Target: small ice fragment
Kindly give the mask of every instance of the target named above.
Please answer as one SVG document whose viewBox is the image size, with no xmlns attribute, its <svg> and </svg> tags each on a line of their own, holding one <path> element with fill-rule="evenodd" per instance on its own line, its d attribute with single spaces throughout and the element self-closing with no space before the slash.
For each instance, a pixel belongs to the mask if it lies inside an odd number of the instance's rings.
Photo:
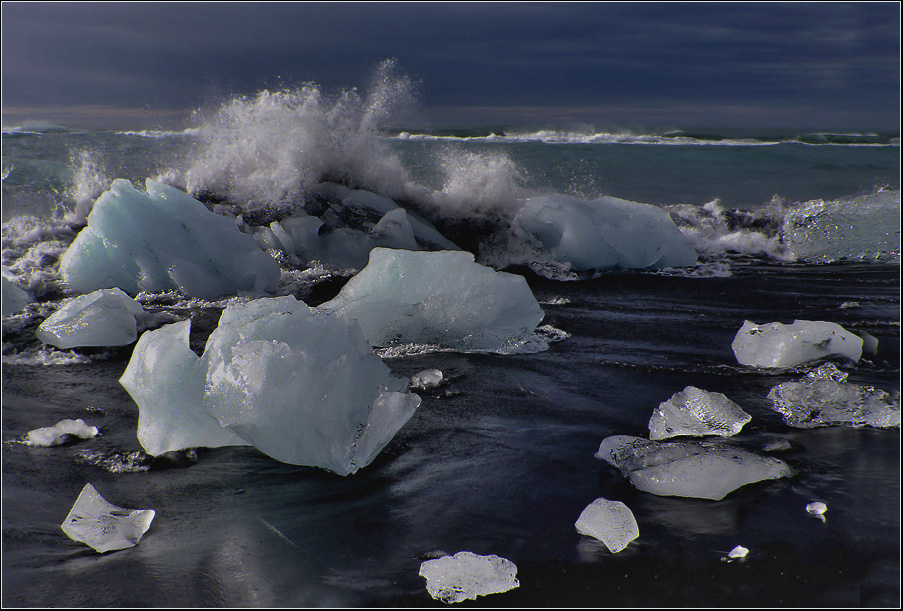
<svg viewBox="0 0 903 611">
<path fill-rule="evenodd" d="M 155 514 L 154 510 L 136 510 L 124 509 L 111 504 L 102 497 L 92 485 L 86 484 L 62 525 L 64 533 L 74 540 L 88 545 L 100 553 L 127 548 L 136 545 L 149 528 Z"/>
<path fill-rule="evenodd" d="M 435 388 L 442 384 L 444 380 L 444 375 L 439 369 L 427 369 L 412 376 L 410 386 L 412 388 L 425 390 Z"/>
<path fill-rule="evenodd" d="M 858 308 L 860 307 L 860 303 L 859 302 L 851 301 L 847 301 L 842 303 L 839 307 L 842 309 Z"/>
<path fill-rule="evenodd" d="M 616 553 L 624 549 L 628 544 L 639 536 L 639 529 L 635 518 L 630 509 L 622 502 L 612 501 L 599 497 L 583 510 L 575 524 L 576 529 L 582 534 L 594 537 L 603 542 L 611 552 Z"/>
<path fill-rule="evenodd" d="M 745 412 L 735 403 L 720 393 L 710 392 L 688 385 L 684 390 L 675 394 L 656 408 L 649 421 L 650 439 L 659 440 L 682 435 L 702 436 L 707 435 L 732 436 L 739 432 L 745 424 L 751 420 L 751 416 Z"/>
<path fill-rule="evenodd" d="M 827 507 L 825 503 L 818 501 L 806 504 L 806 511 L 810 514 L 818 518 L 822 521 L 826 521 L 824 514 L 827 510 Z"/>
<path fill-rule="evenodd" d="M 730 561 L 745 558 L 750 550 L 740 545 L 738 545 L 729 552 L 727 556 L 723 557 L 722 560 L 730 562 Z"/>
<path fill-rule="evenodd" d="M 787 325 L 776 322 L 761 325 L 745 321 L 736 335 L 731 345 L 738 362 L 743 365 L 770 368 L 788 368 L 833 355 L 845 356 L 857 363 L 862 353 L 863 339 L 834 323 L 815 321 L 796 320 L 793 324 Z"/>
<path fill-rule="evenodd" d="M 0 283 L 2 283 L 2 292 L 0 292 L 0 296 L 2 296 L 2 304 L 0 304 L 0 315 L 5 316 L 18 312 L 25 308 L 32 300 L 28 295 L 17 283 L 17 279 L 15 275 L 5 267 L 2 267 L 2 279 L 0 279 Z"/>
<path fill-rule="evenodd" d="M 495 555 L 482 556 L 469 552 L 463 551 L 454 555 L 425 561 L 421 565 L 419 575 L 427 579 L 427 590 L 432 598 L 449 604 L 492 594 L 505 592 L 520 585 L 516 577 L 517 567 L 513 562 Z"/>
<path fill-rule="evenodd" d="M 60 421 L 55 425 L 51 427 L 45 427 L 33 430 L 28 432 L 27 437 L 29 445 L 46 447 L 59 445 L 72 436 L 78 437 L 82 439 L 88 439 L 97 435 L 99 431 L 96 427 L 88 425 L 81 419 L 65 419 Z"/>
</svg>

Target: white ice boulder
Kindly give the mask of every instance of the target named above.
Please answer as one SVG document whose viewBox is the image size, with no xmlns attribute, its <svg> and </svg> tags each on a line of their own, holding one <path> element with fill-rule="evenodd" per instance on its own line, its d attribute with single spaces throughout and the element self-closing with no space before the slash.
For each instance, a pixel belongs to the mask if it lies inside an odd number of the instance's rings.
<svg viewBox="0 0 903 611">
<path fill-rule="evenodd" d="M 659 440 L 682 435 L 696 436 L 715 435 L 726 437 L 737 434 L 752 418 L 741 407 L 720 393 L 709 392 L 692 386 L 688 386 L 657 407 L 654 411 L 649 422 L 650 439 Z"/>
<path fill-rule="evenodd" d="M 577 270 L 620 268 L 660 268 L 694 266 L 698 260 L 696 251 L 674 223 L 667 211 L 655 206 L 611 197 L 601 197 L 590 201 L 556 195 L 529 198 L 515 218 L 515 226 L 536 241 L 543 251 L 556 260 L 567 263 Z"/>
<path fill-rule="evenodd" d="M 62 529 L 67 536 L 78 542 L 84 543 L 101 553 L 132 547 L 136 545 L 149 528 L 155 515 L 154 510 L 136 510 L 124 509 L 107 502 L 89 482 L 83 489 L 62 525 Z"/>
<path fill-rule="evenodd" d="M 137 317 L 145 312 L 140 303 L 131 298 L 118 288 L 96 290 L 89 294 L 69 299 L 52 315 L 45 320 L 37 329 L 36 336 L 44 343 L 63 349 L 81 346 L 119 346 L 131 344 L 137 340 Z"/>
<path fill-rule="evenodd" d="M 843 356 L 857 362 L 861 356 L 863 343 L 862 338 L 831 322 L 797 320 L 788 326 L 778 322 L 758 324 L 746 320 L 737 333 L 731 345 L 738 362 L 743 365 L 767 368 L 790 368 L 811 361 L 834 355 Z"/>
<path fill-rule="evenodd" d="M 142 443 L 151 453 L 201 445 L 234 445 L 233 440 L 241 439 L 281 462 L 320 467 L 346 476 L 369 464 L 418 408 L 421 397 L 407 392 L 407 380 L 395 378 L 367 343 L 356 322 L 309 308 L 291 296 L 250 301 L 225 308 L 216 330 L 209 336 L 203 357 L 196 357 L 188 346 L 189 323 L 178 323 L 153 332 L 145 345 L 140 342 L 121 381 L 140 406 L 139 426 L 143 433 Z M 221 432 L 211 421 L 226 429 Z"/>
<path fill-rule="evenodd" d="M 83 419 L 66 419 L 59 421 L 56 425 L 49 427 L 44 427 L 32 430 L 27 433 L 27 441 L 29 445 L 47 447 L 59 445 L 74 437 L 82 439 L 88 439 L 97 435 L 99 431 L 96 427 L 86 424 Z"/>
<path fill-rule="evenodd" d="M 427 580 L 427 590 L 432 598 L 447 603 L 455 603 L 487 595 L 506 592 L 520 585 L 516 577 L 518 567 L 510 560 L 494 555 L 483 556 L 463 551 L 451 556 L 446 555 L 440 558 L 424 561 L 421 565 L 419 575 Z"/>
<path fill-rule="evenodd" d="M 412 376 L 410 384 L 411 388 L 424 390 L 438 388 L 444 381 L 444 375 L 442 371 L 438 369 L 433 368 L 431 369 L 424 370 Z"/>
<path fill-rule="evenodd" d="M 473 254 L 462 251 L 419 252 L 378 248 L 371 251 L 369 264 L 345 285 L 335 299 L 322 305 L 322 311 L 340 313 L 358 321 L 368 341 L 375 346 L 395 346 L 405 344 L 425 344 L 465 351 L 486 351 L 503 352 L 527 340 L 545 315 L 523 277 L 493 270 L 475 263 Z"/>
<path fill-rule="evenodd" d="M 21 311 L 32 301 L 27 292 L 18 285 L 16 276 L 5 267 L 2 267 L 2 278 L 0 278 L 0 282 L 2 282 L 2 291 L 0 291 L 2 302 L 0 305 L 0 315 L 5 316 Z"/>
<path fill-rule="evenodd" d="M 598 498 L 583 510 L 575 524 L 576 529 L 582 534 L 591 536 L 601 541 L 611 552 L 616 553 L 626 548 L 628 544 L 639 536 L 639 529 L 634 515 L 624 503 L 603 498 Z"/>
<path fill-rule="evenodd" d="M 189 347 L 190 319 L 143 333 L 135 348 L 120 382 L 139 407 L 137 437 L 147 454 L 156 456 L 170 451 L 196 447 L 217 447 L 250 444 L 230 430 L 225 428 L 203 408 L 206 376 L 205 365 Z"/>
<path fill-rule="evenodd" d="M 264 292 L 275 288 L 280 278 L 279 265 L 258 246 L 254 239 L 239 230 L 233 219 L 213 214 L 202 204 L 184 192 L 165 184 L 150 179 L 146 181 L 147 193 L 139 191 L 128 180 L 116 179 L 109 190 L 98 198 L 87 220 L 87 224 L 63 256 L 60 269 L 63 277 L 73 290 L 86 293 L 102 288 L 118 287 L 129 293 L 177 290 L 188 296 L 210 299 L 243 291 Z"/>
<path fill-rule="evenodd" d="M 750 483 L 794 475 L 792 469 L 783 461 L 770 457 L 764 457 L 733 446 L 717 444 L 707 445 L 695 442 L 658 442 L 630 436 L 621 435 L 605 438 L 595 456 L 613 465 L 628 477 L 633 485 L 640 490 L 663 496 L 676 496 L 720 500 L 734 490 Z"/>
<path fill-rule="evenodd" d="M 847 382 L 848 374 L 842 372 L 832 363 L 825 363 L 798 381 L 785 382 L 772 388 L 768 394 L 774 409 L 782 415 L 786 424 L 799 428 L 812 428 L 821 426 L 844 425 L 859 427 L 891 428 L 900 426 L 900 403 L 883 390 Z"/>
</svg>

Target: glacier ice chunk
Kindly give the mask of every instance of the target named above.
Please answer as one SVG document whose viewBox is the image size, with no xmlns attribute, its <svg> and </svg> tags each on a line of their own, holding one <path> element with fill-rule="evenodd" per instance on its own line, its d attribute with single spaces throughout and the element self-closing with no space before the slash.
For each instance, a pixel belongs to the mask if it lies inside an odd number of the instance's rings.
<svg viewBox="0 0 903 611">
<path fill-rule="evenodd" d="M 65 419 L 60 421 L 55 425 L 51 427 L 45 427 L 29 431 L 27 435 L 28 444 L 35 446 L 42 446 L 46 447 L 60 445 L 72 436 L 84 439 L 88 439 L 97 435 L 99 431 L 96 427 L 86 424 L 83 419 Z"/>
<path fill-rule="evenodd" d="M 601 197 L 590 201 L 557 195 L 528 198 L 515 218 L 514 225 L 532 238 L 545 252 L 558 261 L 568 263 L 578 270 L 621 268 L 657 268 L 694 266 L 697 261 L 697 253 L 674 223 L 667 211 L 655 206 L 611 197 Z"/>
<path fill-rule="evenodd" d="M 186 296 L 211 299 L 243 291 L 263 292 L 274 289 L 280 278 L 279 266 L 251 237 L 240 232 L 233 219 L 213 214 L 202 204 L 184 192 L 165 184 L 150 179 L 146 181 L 146 193 L 138 191 L 128 180 L 116 179 L 109 190 L 98 198 L 87 220 L 87 225 L 62 257 L 60 270 L 64 279 L 74 291 L 86 293 L 102 288 L 118 287 L 128 293 L 180 290 Z"/>
<path fill-rule="evenodd" d="M 692 386 L 688 386 L 657 407 L 649 420 L 650 439 L 657 440 L 683 435 L 699 436 L 714 435 L 725 437 L 735 435 L 751 420 L 751 416 L 743 411 L 741 407 L 720 393 L 709 392 Z"/>
<path fill-rule="evenodd" d="M 144 309 L 139 303 L 117 288 L 97 290 L 89 294 L 69 299 L 53 314 L 38 327 L 36 335 L 42 342 L 63 349 L 81 346 L 118 346 L 131 344 L 137 340 L 137 316 L 144 314 Z"/>
<path fill-rule="evenodd" d="M 447 603 L 454 603 L 487 595 L 506 592 L 520 585 L 516 577 L 518 567 L 509 560 L 495 555 L 481 556 L 465 550 L 452 556 L 447 555 L 440 558 L 424 561 L 421 565 L 419 574 L 427 580 L 427 590 L 432 598 Z"/>
<path fill-rule="evenodd" d="M 87 483 L 61 526 L 64 533 L 75 541 L 87 544 L 98 552 L 102 553 L 135 546 L 148 530 L 155 515 L 155 510 L 136 510 L 124 509 L 108 502 L 99 494 L 92 484 Z"/>
<path fill-rule="evenodd" d="M 744 485 L 768 479 L 775 479 L 792 475 L 793 471 L 785 462 L 771 457 L 764 457 L 742 449 L 726 445 L 705 445 L 695 442 L 658 442 L 630 436 L 620 435 L 603 439 L 595 456 L 613 465 L 628 477 L 633 485 L 640 490 L 663 496 L 677 496 L 721 500 L 729 493 Z"/>
<path fill-rule="evenodd" d="M 789 368 L 811 361 L 834 355 L 840 355 L 857 362 L 862 354 L 863 339 L 832 322 L 796 320 L 790 326 L 778 322 L 759 324 L 746 320 L 736 334 L 731 346 L 738 362 L 743 365 L 770 368 Z"/>
<path fill-rule="evenodd" d="M 421 397 L 407 392 L 407 380 L 394 377 L 364 338 L 356 322 L 313 309 L 291 296 L 261 299 L 226 307 L 200 358 L 189 349 L 189 321 L 166 326 L 142 336 L 121 382 L 139 405 L 139 439 L 148 452 L 156 454 L 188 447 L 251 444 L 280 462 L 320 467 L 346 476 L 369 464 L 419 407 Z"/>
<path fill-rule="evenodd" d="M 799 428 L 810 428 L 835 425 L 868 426 L 879 428 L 900 427 L 900 403 L 884 391 L 847 382 L 848 374 L 842 372 L 832 363 L 825 363 L 798 381 L 785 382 L 772 388 L 768 394 L 774 409 L 782 415 L 786 424 Z"/>
<path fill-rule="evenodd" d="M 742 559 L 746 557 L 749 553 L 749 549 L 741 545 L 737 545 L 725 556 L 721 560 L 730 562 L 736 560 Z"/>
<path fill-rule="evenodd" d="M 410 387 L 416 389 L 431 389 L 436 388 L 442 384 L 444 380 L 444 374 L 439 369 L 430 369 L 424 370 L 411 377 Z"/>
<path fill-rule="evenodd" d="M 320 306 L 323 311 L 340 313 L 358 321 L 367 339 L 372 345 L 385 347 L 412 343 L 434 345 L 465 351 L 504 351 L 527 340 L 545 315 L 523 277 L 493 270 L 475 263 L 473 254 L 463 251 L 408 251 L 377 248 L 371 251 L 369 264 L 348 282 L 334 299 Z"/>
<path fill-rule="evenodd" d="M 213 417 L 205 411 L 203 406 L 206 372 L 200 359 L 189 347 L 190 319 L 143 333 L 134 350 L 128 365 L 119 382 L 125 388 L 139 407 L 137 436 L 141 445 L 148 454 L 157 456 L 170 451 L 196 447 L 215 447 L 250 444 L 230 430 L 225 428 Z"/>
<path fill-rule="evenodd" d="M 634 515 L 624 503 L 603 498 L 598 498 L 583 510 L 575 524 L 576 529 L 582 534 L 591 536 L 603 542 L 611 552 L 616 553 L 624 549 L 628 544 L 639 536 L 639 529 Z"/>
<path fill-rule="evenodd" d="M 18 285 L 16 276 L 5 267 L 2 267 L 2 278 L 0 278 L 0 282 L 2 282 L 2 304 L 0 304 L 0 315 L 5 316 L 21 311 L 32 301 L 27 292 Z"/>
</svg>

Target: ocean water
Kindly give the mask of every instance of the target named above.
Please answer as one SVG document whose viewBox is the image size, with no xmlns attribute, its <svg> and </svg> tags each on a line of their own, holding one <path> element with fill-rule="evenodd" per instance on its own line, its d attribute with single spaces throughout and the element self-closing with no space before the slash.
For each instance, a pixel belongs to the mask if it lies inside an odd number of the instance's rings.
<svg viewBox="0 0 903 611">
<path fill-rule="evenodd" d="M 386 128 L 394 119 L 393 103 L 405 97 L 405 84 L 389 83 L 372 95 L 325 96 L 315 86 L 228 100 L 179 131 L 92 132 L 51 126 L 11 126 L 2 132 L 3 263 L 36 302 L 2 321 L 2 600 L 8 606 L 438 606 L 428 595 L 418 567 L 427 558 L 464 551 L 503 556 L 518 565 L 519 588 L 464 604 L 480 606 L 898 606 L 900 595 L 900 428 L 790 428 L 770 406 L 770 388 L 802 377 L 820 363 L 771 372 L 738 365 L 730 344 L 743 322 L 828 321 L 878 339 L 877 353 L 832 361 L 856 383 L 900 395 L 900 134 L 606 130 L 589 127 L 505 126 L 460 129 Z M 83 225 L 94 201 L 116 178 L 164 180 L 251 222 L 291 211 L 318 182 L 330 180 L 388 195 L 420 212 L 488 265 L 524 275 L 558 337 L 545 350 L 529 354 L 474 354 L 418 349 L 379 352 L 394 374 L 407 377 L 430 367 L 445 372 L 446 386 L 421 393 L 422 405 L 373 463 L 350 477 L 277 462 L 251 447 L 202 448 L 178 465 L 144 456 L 136 436 L 138 408 L 119 383 L 133 347 L 57 350 L 42 346 L 33 332 L 71 293 L 59 274 L 59 259 Z M 618 434 L 646 436 L 653 408 L 689 385 L 729 396 L 753 417 L 733 442 L 758 452 L 778 442 L 795 476 L 744 486 L 718 501 L 656 496 L 636 490 L 617 470 L 593 456 L 603 438 Z M 663 207 L 700 253 L 693 268 L 575 273 L 527 258 L 504 230 L 527 196 L 559 193 L 586 199 L 607 195 Z M 157 511 L 152 527 L 136 547 L 101 555 L 67 538 L 59 528 L 83 486 L 90 481 L 113 504 Z M 573 525 L 583 508 L 599 497 L 625 502 L 637 518 L 641 536 L 617 555 L 578 533 Z M 192 321 L 194 347 L 202 346 L 229 300 L 207 301 L 170 294 L 141 294 L 145 309 Z M 312 274 L 283 262 L 283 281 L 276 294 L 293 294 L 313 306 L 330 299 L 353 272 L 321 266 Z M 47 449 L 21 443 L 27 431 L 78 417 L 101 430 L 94 438 Z M 804 510 L 813 500 L 827 503 L 825 522 Z M 721 560 L 737 544 L 751 550 L 742 562 Z M 827 217 L 848 239 L 819 231 Z"/>
</svg>

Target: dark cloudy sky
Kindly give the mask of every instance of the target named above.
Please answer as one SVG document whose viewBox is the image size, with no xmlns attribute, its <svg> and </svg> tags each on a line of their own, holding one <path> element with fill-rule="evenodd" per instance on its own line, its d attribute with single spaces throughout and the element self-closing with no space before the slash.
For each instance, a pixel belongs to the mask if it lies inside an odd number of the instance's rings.
<svg viewBox="0 0 903 611">
<path fill-rule="evenodd" d="M 810 3 L 220 3 L 2 3 L 2 101 L 4 126 L 41 119 L 73 126 L 150 127 L 178 121 L 194 109 L 230 95 L 313 81 L 328 90 L 365 85 L 369 74 L 382 59 L 395 58 L 403 71 L 418 81 L 422 115 L 435 121 L 530 122 L 582 121 L 598 125 L 745 126 L 899 130 L 900 10 L 898 2 Z"/>
</svg>

